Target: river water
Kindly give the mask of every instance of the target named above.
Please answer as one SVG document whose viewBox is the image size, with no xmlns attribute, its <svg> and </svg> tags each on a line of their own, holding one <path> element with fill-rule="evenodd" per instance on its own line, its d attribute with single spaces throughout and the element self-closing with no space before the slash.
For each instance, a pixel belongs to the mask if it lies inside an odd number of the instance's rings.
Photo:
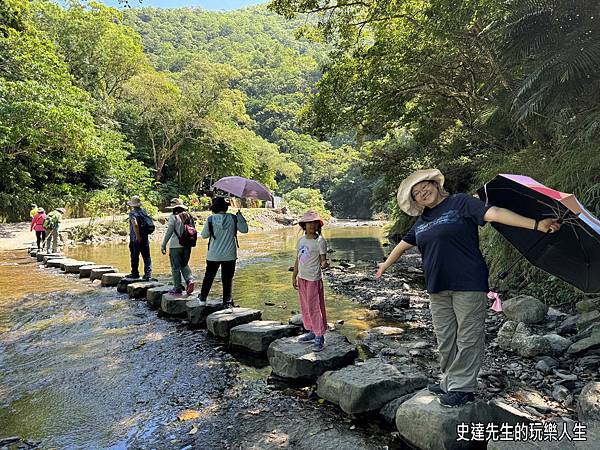
<svg viewBox="0 0 600 450">
<path fill-rule="evenodd" d="M 241 378 L 267 378 L 270 368 L 257 369 L 226 356 L 220 343 L 208 337 L 204 331 L 191 332 L 178 322 L 160 319 L 141 302 L 132 300 L 110 288 L 97 288 L 73 275 L 66 276 L 55 269 L 42 268 L 24 253 L 0 253 L 0 438 L 14 435 L 40 443 L 41 448 L 122 448 L 151 446 L 153 431 L 160 426 L 166 426 L 181 408 L 183 394 L 186 404 L 209 410 L 224 391 L 227 377 L 233 372 Z M 240 235 L 239 261 L 234 284 L 234 299 L 239 306 L 263 309 L 263 319 L 286 321 L 299 309 L 289 270 L 293 262 L 296 242 L 300 235 L 295 228 Z M 328 228 L 324 234 L 333 252 L 328 256 L 333 260 L 382 260 L 383 231 L 380 227 L 348 226 Z M 352 339 L 358 331 L 382 324 L 373 313 L 326 289 L 328 322 L 344 321 L 341 331 Z M 81 246 L 67 250 L 68 257 L 112 265 L 123 271 L 129 271 L 129 252 L 124 243 L 99 246 Z M 159 243 L 152 243 L 154 275 L 168 281 L 169 271 L 168 257 L 160 254 Z M 193 252 L 191 264 L 197 280 L 201 280 L 206 247 L 203 241 Z M 221 287 L 217 280 L 210 295 L 220 297 Z"/>
</svg>

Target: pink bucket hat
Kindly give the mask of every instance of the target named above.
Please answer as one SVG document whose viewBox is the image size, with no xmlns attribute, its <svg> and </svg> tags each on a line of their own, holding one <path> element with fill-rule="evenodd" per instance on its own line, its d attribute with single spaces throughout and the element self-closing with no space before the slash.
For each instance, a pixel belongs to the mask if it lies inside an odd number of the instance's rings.
<svg viewBox="0 0 600 450">
<path fill-rule="evenodd" d="M 319 221 L 322 227 L 325 224 L 317 212 L 312 210 L 308 210 L 310 211 L 305 212 L 303 216 L 299 219 L 298 223 L 304 223 L 308 222 Z"/>
</svg>

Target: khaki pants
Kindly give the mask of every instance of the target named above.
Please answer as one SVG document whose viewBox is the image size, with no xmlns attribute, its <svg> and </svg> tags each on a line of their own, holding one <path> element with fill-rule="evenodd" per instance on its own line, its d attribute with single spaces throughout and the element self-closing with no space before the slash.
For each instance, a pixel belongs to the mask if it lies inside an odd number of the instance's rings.
<svg viewBox="0 0 600 450">
<path fill-rule="evenodd" d="M 485 292 L 444 291 L 430 295 L 430 307 L 432 315 L 434 330 L 438 343 L 442 376 L 440 383 L 441 388 L 446 392 L 451 391 L 473 392 L 477 391 L 477 378 L 484 356 L 485 334 L 485 324 L 487 301 Z"/>
</svg>

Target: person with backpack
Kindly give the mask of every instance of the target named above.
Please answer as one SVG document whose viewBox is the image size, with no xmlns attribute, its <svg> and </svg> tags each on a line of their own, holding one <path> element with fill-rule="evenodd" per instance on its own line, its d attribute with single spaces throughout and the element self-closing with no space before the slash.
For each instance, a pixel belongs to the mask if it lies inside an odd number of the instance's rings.
<svg viewBox="0 0 600 450">
<path fill-rule="evenodd" d="M 30 227 L 30 231 L 35 231 L 37 244 L 37 250 L 40 251 L 41 247 L 45 241 L 46 237 L 46 230 L 43 225 L 46 218 L 45 210 L 41 207 L 37 209 L 37 213 L 33 216 Z"/>
<path fill-rule="evenodd" d="M 203 239 L 209 239 L 205 273 L 200 294 L 200 301 L 206 301 L 213 282 L 219 267 L 221 268 L 221 278 L 223 285 L 223 304 L 229 307 L 233 307 L 232 290 L 232 283 L 235 271 L 237 255 L 237 232 L 248 233 L 248 224 L 239 210 L 236 215 L 227 213 L 229 204 L 225 198 L 216 196 L 213 200 L 211 207 L 212 214 L 205 223 L 201 235 Z"/>
<path fill-rule="evenodd" d="M 52 253 L 56 253 L 58 250 L 58 244 L 60 224 L 62 220 L 63 215 L 65 212 L 65 208 L 57 208 L 48 214 L 43 222 L 42 226 L 47 232 L 46 244 L 47 246 L 47 252 L 50 253 L 50 249 L 52 246 Z"/>
<path fill-rule="evenodd" d="M 196 246 L 197 235 L 193 217 L 187 211 L 187 207 L 181 198 L 173 198 L 170 205 L 166 208 L 172 210 L 172 215 L 169 217 L 167 230 L 162 242 L 161 251 L 165 256 L 168 242 L 169 246 L 169 255 L 172 273 L 174 288 L 169 293 L 175 295 L 181 295 L 183 291 L 182 276 L 186 286 L 185 290 L 188 295 L 192 294 L 194 287 L 194 283 L 189 263 L 192 247 Z"/>
<path fill-rule="evenodd" d="M 154 231 L 155 227 L 151 217 L 148 214 L 146 210 L 141 207 L 142 203 L 139 196 L 135 195 L 126 203 L 131 209 L 128 216 L 130 232 L 130 241 L 129 245 L 131 261 L 131 273 L 126 276 L 128 278 L 140 278 L 139 267 L 139 256 L 142 256 L 144 263 L 144 274 L 143 279 L 147 281 L 152 280 L 152 268 L 149 241 L 149 235 Z"/>
</svg>

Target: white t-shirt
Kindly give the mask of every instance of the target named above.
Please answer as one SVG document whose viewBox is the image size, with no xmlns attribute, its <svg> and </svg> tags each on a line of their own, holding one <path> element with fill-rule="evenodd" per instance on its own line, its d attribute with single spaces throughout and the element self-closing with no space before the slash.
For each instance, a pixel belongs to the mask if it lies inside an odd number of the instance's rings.
<svg viewBox="0 0 600 450">
<path fill-rule="evenodd" d="M 298 269 L 298 277 L 308 281 L 316 281 L 322 279 L 322 273 L 320 263 L 320 255 L 324 255 L 327 254 L 327 244 L 324 238 L 320 236 L 316 239 L 308 239 L 304 236 L 299 239 L 297 247 Z"/>
</svg>

